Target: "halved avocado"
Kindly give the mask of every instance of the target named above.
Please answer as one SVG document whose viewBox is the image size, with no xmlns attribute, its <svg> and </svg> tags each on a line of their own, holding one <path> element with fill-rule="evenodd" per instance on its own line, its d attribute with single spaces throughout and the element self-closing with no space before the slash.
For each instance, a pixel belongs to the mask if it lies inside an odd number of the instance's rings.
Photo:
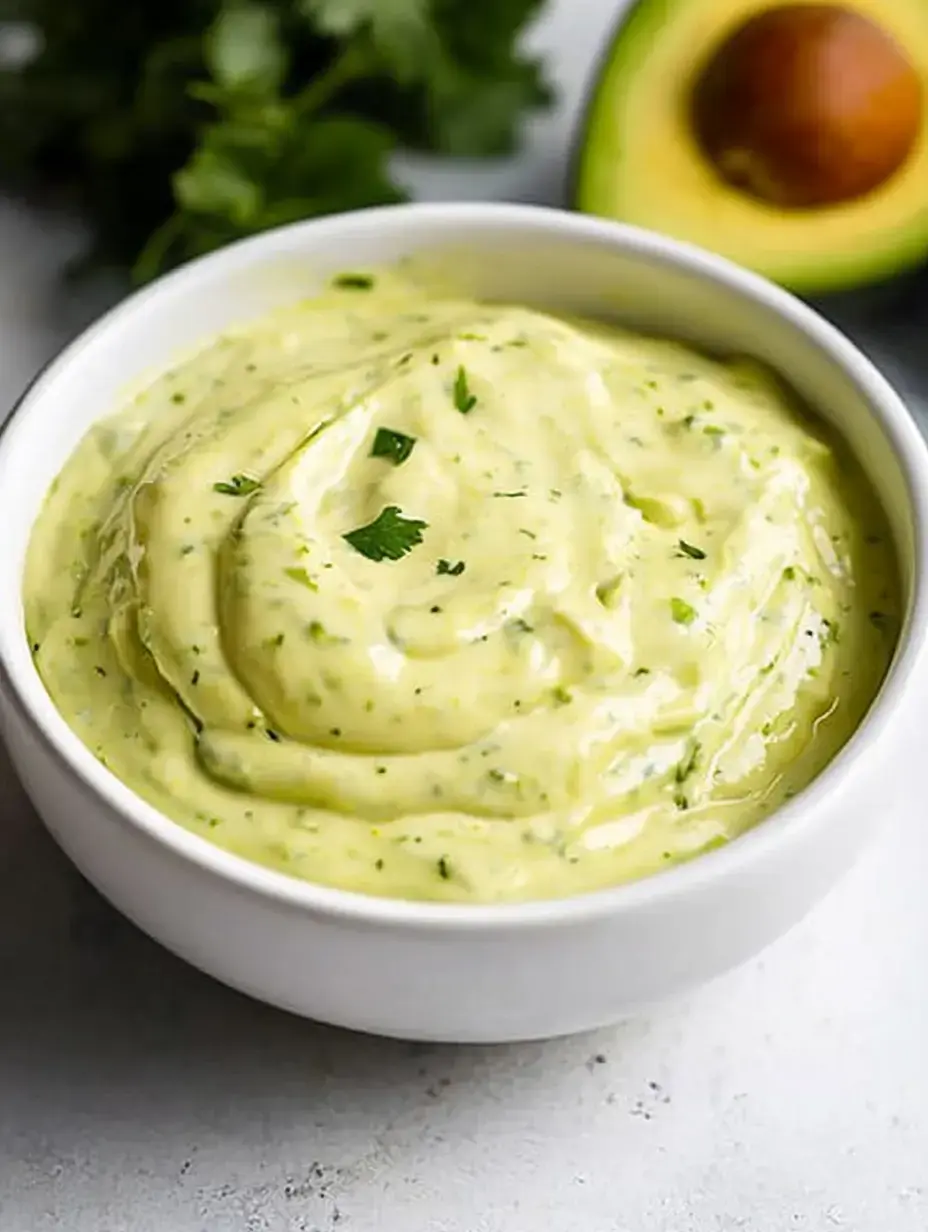
<svg viewBox="0 0 928 1232">
<path fill-rule="evenodd" d="M 641 225 L 707 247 L 800 293 L 815 295 L 884 281 L 923 262 L 928 249 L 928 0 L 847 0 L 847 7 L 805 0 L 774 7 L 769 0 L 639 0 L 611 41 L 582 124 L 573 170 L 572 204 L 584 211 Z M 834 157 L 843 144 L 871 170 L 832 176 L 833 193 L 809 172 L 808 159 Z M 825 126 L 819 140 L 814 127 L 820 106 Z M 833 98 L 826 97 L 830 73 Z"/>
</svg>

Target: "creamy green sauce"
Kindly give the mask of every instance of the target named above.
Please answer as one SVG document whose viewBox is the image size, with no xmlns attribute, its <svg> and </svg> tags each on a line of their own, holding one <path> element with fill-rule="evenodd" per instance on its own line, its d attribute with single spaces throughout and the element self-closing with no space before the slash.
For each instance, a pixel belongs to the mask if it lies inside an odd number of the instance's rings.
<svg viewBox="0 0 928 1232">
<path fill-rule="evenodd" d="M 851 735 L 881 683 L 897 635 L 900 589 L 885 517 L 858 468 L 756 363 L 712 361 L 681 346 L 516 308 L 434 297 L 388 282 L 359 280 L 227 334 L 176 366 L 86 437 L 55 483 L 32 534 L 25 586 L 26 622 L 38 669 L 62 715 L 103 764 L 162 812 L 225 848 L 307 880 L 379 895 L 478 902 L 567 895 L 643 876 L 730 840 L 809 782 Z"/>
</svg>

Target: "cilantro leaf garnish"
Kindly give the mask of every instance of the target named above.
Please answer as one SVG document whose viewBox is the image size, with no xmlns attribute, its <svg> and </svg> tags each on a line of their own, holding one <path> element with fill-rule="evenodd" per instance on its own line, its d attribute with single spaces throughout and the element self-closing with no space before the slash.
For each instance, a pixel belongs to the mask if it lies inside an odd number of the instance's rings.
<svg viewBox="0 0 928 1232">
<path fill-rule="evenodd" d="M 73 200 L 90 224 L 95 243 L 87 261 L 111 266 L 132 264 L 139 282 L 193 256 L 284 222 L 403 199 L 405 186 L 389 160 L 394 147 L 423 148 L 440 155 L 494 157 L 515 151 L 524 114 L 551 99 L 542 64 L 520 37 L 543 0 L 209 0 L 206 4 L 132 5 L 132 20 L 126 19 L 126 0 L 93 0 L 92 17 L 77 28 L 62 5 L 46 0 L 18 0 L 6 10 L 38 37 L 0 66 L 3 88 L 3 181 Z"/>
<path fill-rule="evenodd" d="M 398 466 L 407 460 L 415 447 L 416 439 L 401 432 L 389 428 L 379 427 L 376 432 L 370 455 L 376 458 L 384 458 Z"/>
<path fill-rule="evenodd" d="M 477 400 L 476 396 L 470 392 L 466 370 L 463 365 L 459 365 L 453 385 L 453 398 L 455 407 L 461 414 L 468 414 L 476 404 Z"/>
<path fill-rule="evenodd" d="M 678 624 L 688 625 L 696 619 L 697 613 L 694 607 L 683 599 L 678 597 L 672 597 L 670 601 L 671 613 L 673 620 Z"/>
<path fill-rule="evenodd" d="M 678 542 L 678 551 L 680 555 L 688 557 L 695 560 L 702 560 L 706 559 L 706 552 L 702 549 L 689 543 L 681 538 Z"/>
<path fill-rule="evenodd" d="M 222 494 L 234 496 L 243 496 L 251 494 L 261 487 L 261 481 L 244 474 L 234 474 L 230 480 L 213 483 L 213 489 Z"/>
<path fill-rule="evenodd" d="M 392 505 L 384 508 L 372 522 L 343 535 L 344 539 L 358 552 L 372 561 L 399 560 L 415 546 L 422 542 L 422 532 L 428 525 L 424 520 L 405 518 L 398 506 Z"/>
<path fill-rule="evenodd" d="M 437 567 L 436 571 L 438 575 L 445 575 L 458 576 L 464 572 L 465 568 L 465 562 L 461 560 L 453 564 L 446 559 L 442 558 L 437 563 Z"/>
</svg>

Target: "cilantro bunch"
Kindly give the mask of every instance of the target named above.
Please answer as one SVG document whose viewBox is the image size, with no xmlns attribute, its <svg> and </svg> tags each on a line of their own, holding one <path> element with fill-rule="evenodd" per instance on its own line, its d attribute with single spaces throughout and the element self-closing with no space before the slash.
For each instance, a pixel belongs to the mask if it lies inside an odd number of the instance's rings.
<svg viewBox="0 0 928 1232">
<path fill-rule="evenodd" d="M 133 265 L 137 280 L 240 237 L 295 219 L 404 199 L 390 169 L 390 155 L 398 146 L 461 156 L 498 156 L 513 149 L 522 115 L 550 98 L 541 67 L 519 49 L 518 37 L 544 0 L 68 0 L 0 0 L 0 20 L 22 23 L 36 35 L 34 53 L 20 62 L 0 59 L 0 177 L 7 187 L 36 190 L 80 208 L 95 228 L 94 261 Z"/>
</svg>

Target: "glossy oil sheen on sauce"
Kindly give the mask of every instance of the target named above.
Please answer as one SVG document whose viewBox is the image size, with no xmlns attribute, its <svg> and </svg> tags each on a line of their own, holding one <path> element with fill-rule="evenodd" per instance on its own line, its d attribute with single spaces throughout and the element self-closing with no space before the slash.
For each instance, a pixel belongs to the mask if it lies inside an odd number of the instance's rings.
<svg viewBox="0 0 928 1232">
<path fill-rule="evenodd" d="M 855 463 L 752 361 L 713 361 L 681 346 L 514 307 L 429 296 L 388 280 L 352 275 L 318 298 L 227 333 L 175 367 L 88 434 L 55 483 L 33 532 L 25 585 L 26 623 L 39 672 L 66 721 L 106 767 L 164 813 L 230 851 L 312 881 L 379 895 L 478 902 L 564 896 L 643 876 L 732 839 L 810 781 L 854 731 L 880 684 L 895 642 L 900 598 L 894 554 L 883 513 Z"/>
</svg>

